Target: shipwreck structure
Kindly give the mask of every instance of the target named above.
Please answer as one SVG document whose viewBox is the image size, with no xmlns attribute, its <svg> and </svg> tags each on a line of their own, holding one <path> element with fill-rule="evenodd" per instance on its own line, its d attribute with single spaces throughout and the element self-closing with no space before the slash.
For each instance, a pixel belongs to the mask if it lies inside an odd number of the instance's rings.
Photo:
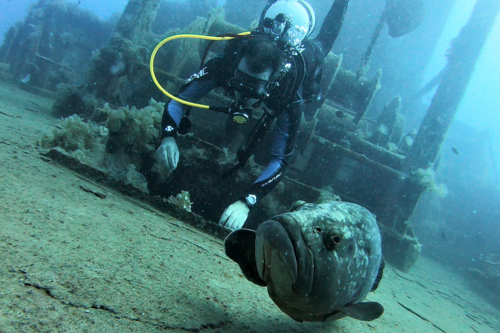
<svg viewBox="0 0 500 333">
<path fill-rule="evenodd" d="M 251 163 L 230 180 L 223 179 L 222 174 L 233 165 L 234 154 L 252 125 L 237 129 L 230 142 L 226 136 L 226 115 L 195 110 L 191 112 L 192 134 L 178 138 L 183 157 L 177 169 L 165 180 L 152 170 L 154 150 L 159 134 L 158 130 L 146 138 L 148 146 L 141 150 L 131 144 L 123 149 L 124 122 L 132 117 L 113 115 L 109 108 L 119 109 L 126 106 L 147 107 L 152 99 L 165 102 L 165 98 L 152 83 L 149 73 L 149 58 L 155 45 L 166 37 L 182 33 L 216 36 L 225 33 L 240 33 L 248 29 L 226 22 L 223 8 L 216 8 L 208 1 L 190 1 L 186 11 L 202 8 L 210 9 L 207 17 L 199 16 L 187 28 L 171 30 L 160 36 L 151 31 L 157 12 L 168 3 L 160 0 L 130 0 L 118 22 L 102 21 L 75 6 L 58 1 L 40 1 L 25 21 L 10 30 L 0 51 L 0 61 L 9 64 L 14 79 L 27 89 L 40 93 L 57 94 L 54 115 L 65 117 L 76 113 L 85 121 L 98 123 L 97 129 L 106 139 L 102 153 L 112 155 L 121 149 L 121 153 L 137 156 L 127 158 L 145 179 L 151 196 L 167 197 L 188 191 L 192 202 L 191 210 L 208 220 L 216 221 L 227 204 L 237 199 L 248 182 L 266 161 L 270 141 L 265 139 Z M 381 85 L 382 70 L 366 78 L 365 68 L 381 28 L 377 27 L 359 70 L 355 72 L 342 67 L 343 56 L 330 53 L 325 62 L 322 84 L 323 98 L 312 118 L 302 122 L 298 151 L 285 180 L 251 212 L 250 220 L 261 221 L 288 208 L 297 199 L 315 202 L 334 195 L 367 208 L 376 215 L 383 237 L 384 256 L 389 263 L 407 272 L 419 257 L 420 245 L 410 223 L 410 219 L 422 192 L 434 187 L 432 174 L 441 144 L 467 84 L 480 51 L 498 11 L 498 0 L 478 0 L 473 14 L 450 50 L 448 66 L 438 81 L 439 88 L 419 130 L 405 129 L 405 117 L 399 112 L 404 101 L 397 95 L 388 101 L 378 119 L 370 119 L 365 115 Z M 155 72 L 161 84 L 169 91 L 175 91 L 191 73 L 196 72 L 207 43 L 200 40 L 190 39 L 171 42 L 159 51 L 155 65 Z M 230 102 L 221 92 L 212 92 L 206 98 L 203 103 L 226 105 Z M 159 126 L 160 107 L 155 104 L 153 117 L 150 126 Z M 391 8 L 387 7 L 380 24 L 390 24 Z M 209 57 L 222 50 L 223 45 L 215 44 Z M 98 112 L 107 102 L 106 113 Z M 391 6 L 399 2 L 390 0 Z"/>
</svg>

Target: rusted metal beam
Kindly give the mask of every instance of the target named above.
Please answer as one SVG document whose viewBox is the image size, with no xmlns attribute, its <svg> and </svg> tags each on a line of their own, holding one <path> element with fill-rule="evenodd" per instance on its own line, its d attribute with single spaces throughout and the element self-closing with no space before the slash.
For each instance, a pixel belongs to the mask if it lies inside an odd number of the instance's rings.
<svg viewBox="0 0 500 333">
<path fill-rule="evenodd" d="M 448 56 L 448 63 L 446 67 L 440 84 L 406 158 L 403 171 L 413 171 L 421 168 L 426 169 L 432 165 L 436 159 L 448 129 L 457 111 L 485 43 L 500 10 L 500 0 L 478 0 L 467 23 L 462 29 L 458 37 L 453 40 Z"/>
<path fill-rule="evenodd" d="M 143 37 L 145 33 L 149 32 L 151 25 L 155 19 L 157 11 L 162 1 L 163 0 L 129 0 L 129 1 L 115 29 L 115 33 L 120 34 L 122 38 L 129 39 L 138 44 Z"/>
</svg>

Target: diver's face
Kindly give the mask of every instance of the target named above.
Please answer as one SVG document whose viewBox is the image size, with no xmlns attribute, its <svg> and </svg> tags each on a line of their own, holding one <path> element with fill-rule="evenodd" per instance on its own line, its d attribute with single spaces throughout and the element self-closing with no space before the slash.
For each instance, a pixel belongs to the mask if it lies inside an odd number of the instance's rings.
<svg viewBox="0 0 500 333">
<path fill-rule="evenodd" d="M 233 85 L 236 98 L 240 101 L 244 102 L 248 105 L 256 103 L 259 100 L 267 97 L 267 87 L 272 74 L 272 69 L 269 68 L 259 73 L 253 72 L 247 65 L 246 57 L 243 57 L 241 60 L 233 78 Z"/>
</svg>

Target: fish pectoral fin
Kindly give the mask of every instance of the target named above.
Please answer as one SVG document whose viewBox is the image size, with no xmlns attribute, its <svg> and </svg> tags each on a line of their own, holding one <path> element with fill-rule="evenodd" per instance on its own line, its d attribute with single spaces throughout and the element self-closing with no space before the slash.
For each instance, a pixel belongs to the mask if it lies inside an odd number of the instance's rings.
<svg viewBox="0 0 500 333">
<path fill-rule="evenodd" d="M 227 236 L 224 242 L 225 250 L 227 256 L 238 264 L 244 276 L 250 281 L 260 286 L 265 286 L 267 285 L 259 276 L 255 259 L 255 241 L 256 235 L 255 231 L 247 229 L 241 229 L 234 231 Z"/>
<path fill-rule="evenodd" d="M 374 320 L 378 318 L 383 314 L 384 310 L 383 306 L 377 302 L 363 302 L 343 307 L 339 310 L 348 316 L 358 320 L 365 321 L 370 321 Z"/>
</svg>

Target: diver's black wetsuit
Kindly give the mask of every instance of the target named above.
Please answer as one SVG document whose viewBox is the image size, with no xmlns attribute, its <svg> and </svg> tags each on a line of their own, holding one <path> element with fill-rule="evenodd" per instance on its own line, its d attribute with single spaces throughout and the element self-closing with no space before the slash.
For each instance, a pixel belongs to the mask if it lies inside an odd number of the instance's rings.
<svg viewBox="0 0 500 333">
<path fill-rule="evenodd" d="M 256 195 L 260 200 L 271 191 L 279 182 L 282 178 L 290 158 L 294 151 L 302 115 L 304 111 L 304 103 L 316 100 L 319 95 L 319 85 L 322 73 L 322 62 L 330 51 L 340 31 L 348 5 L 349 0 L 336 0 L 328 13 L 317 37 L 312 40 L 306 38 L 303 42 L 303 52 L 290 58 L 292 67 L 284 76 L 279 77 L 279 85 L 275 85 L 268 91 L 269 95 L 264 101 L 265 107 L 274 112 L 277 118 L 277 124 L 273 143 L 271 160 L 266 169 L 250 187 L 246 193 Z M 227 90 L 231 89 L 229 83 L 235 72 L 243 55 L 240 46 L 242 39 L 236 38 L 229 42 L 224 54 L 207 62 L 205 67 L 200 72 L 193 75 L 179 91 L 178 96 L 185 101 L 196 102 L 216 87 L 222 87 Z M 185 106 L 178 102 L 171 100 L 166 106 L 162 121 L 162 139 L 169 136 L 176 136 Z M 262 32 L 254 31 L 253 35 L 262 37 Z"/>
</svg>

